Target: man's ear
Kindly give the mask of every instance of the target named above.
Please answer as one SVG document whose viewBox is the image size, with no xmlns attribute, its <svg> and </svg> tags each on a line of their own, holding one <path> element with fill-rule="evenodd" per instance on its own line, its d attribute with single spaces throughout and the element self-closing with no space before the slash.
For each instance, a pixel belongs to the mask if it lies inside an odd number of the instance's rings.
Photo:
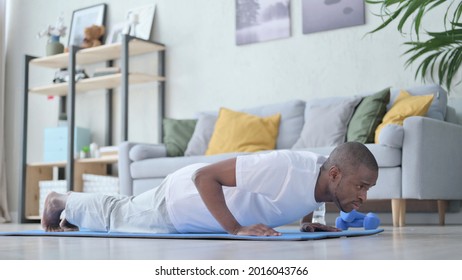
<svg viewBox="0 0 462 280">
<path fill-rule="evenodd" d="M 332 166 L 329 170 L 329 178 L 331 182 L 338 182 L 341 178 L 341 173 L 340 169 L 336 166 Z"/>
</svg>

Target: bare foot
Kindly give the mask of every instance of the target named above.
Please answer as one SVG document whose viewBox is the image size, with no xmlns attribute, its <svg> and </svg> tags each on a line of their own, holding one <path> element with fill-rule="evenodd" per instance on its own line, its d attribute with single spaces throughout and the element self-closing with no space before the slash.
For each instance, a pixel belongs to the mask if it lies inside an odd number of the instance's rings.
<svg viewBox="0 0 462 280">
<path fill-rule="evenodd" d="M 43 214 L 41 222 L 42 227 L 45 231 L 52 232 L 59 232 L 63 231 L 76 230 L 76 227 L 67 222 L 64 218 L 62 222 L 60 217 L 62 212 L 65 208 L 68 196 L 68 194 L 63 194 L 52 192 L 45 198 L 44 209 Z"/>
<path fill-rule="evenodd" d="M 79 229 L 78 227 L 70 223 L 65 219 L 65 218 L 61 220 L 60 224 L 59 224 L 61 229 L 64 231 L 78 231 Z"/>
</svg>

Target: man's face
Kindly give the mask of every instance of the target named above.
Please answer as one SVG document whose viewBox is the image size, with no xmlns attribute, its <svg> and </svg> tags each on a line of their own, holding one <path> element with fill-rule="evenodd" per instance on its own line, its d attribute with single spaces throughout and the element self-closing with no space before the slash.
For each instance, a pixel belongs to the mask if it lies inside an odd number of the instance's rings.
<svg viewBox="0 0 462 280">
<path fill-rule="evenodd" d="M 371 187 L 375 185 L 378 177 L 378 172 L 371 170 L 365 166 L 361 165 L 356 171 L 349 174 L 345 174 L 340 171 L 340 176 L 336 179 L 337 183 L 334 188 L 333 195 L 333 200 L 337 207 L 344 212 L 349 212 L 353 210 L 353 209 L 358 210 L 361 205 L 366 201 L 367 197 L 367 192 Z"/>
</svg>

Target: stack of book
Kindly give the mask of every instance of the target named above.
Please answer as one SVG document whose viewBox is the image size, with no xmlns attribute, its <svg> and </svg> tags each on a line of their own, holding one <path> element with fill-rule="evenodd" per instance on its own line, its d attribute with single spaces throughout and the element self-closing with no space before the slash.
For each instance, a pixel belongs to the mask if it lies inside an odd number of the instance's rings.
<svg viewBox="0 0 462 280">
<path fill-rule="evenodd" d="M 118 153 L 118 146 L 107 146 L 103 147 L 100 147 L 99 150 L 99 156 L 102 157 L 117 157 Z"/>
<path fill-rule="evenodd" d="M 98 77 L 102 76 L 111 75 L 115 74 L 120 73 L 120 68 L 118 67 L 105 67 L 103 68 L 99 68 L 95 69 L 94 74 L 93 72 L 93 77 Z"/>
</svg>

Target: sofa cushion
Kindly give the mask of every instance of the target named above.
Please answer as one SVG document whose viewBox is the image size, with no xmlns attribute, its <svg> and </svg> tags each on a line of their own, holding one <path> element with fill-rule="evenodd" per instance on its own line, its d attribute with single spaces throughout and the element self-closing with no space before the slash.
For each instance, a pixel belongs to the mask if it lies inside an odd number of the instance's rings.
<svg viewBox="0 0 462 280">
<path fill-rule="evenodd" d="M 395 148 L 378 144 L 368 143 L 366 146 L 371 152 L 374 156 L 378 164 L 379 168 L 386 167 L 386 168 L 393 167 L 400 167 L 402 163 L 402 149 L 399 148 Z"/>
<path fill-rule="evenodd" d="M 285 102 L 256 107 L 242 110 L 244 112 L 260 116 L 268 116 L 280 113 L 281 117 L 279 128 L 279 132 L 276 144 L 276 149 L 290 149 L 298 139 L 302 130 L 304 123 L 305 102 L 300 100 L 293 100 Z"/>
<path fill-rule="evenodd" d="M 195 129 L 185 151 L 185 156 L 189 156 L 204 155 L 207 149 L 209 142 L 214 130 L 215 123 L 217 119 L 217 115 L 206 113 L 199 113 Z"/>
<path fill-rule="evenodd" d="M 376 200 L 402 198 L 402 168 L 399 166 L 396 167 L 388 167 L 380 168 L 377 180 L 376 185 L 369 190 L 367 194 L 367 200 Z"/>
<path fill-rule="evenodd" d="M 238 155 L 247 154 L 249 153 L 228 153 L 224 154 L 215 155 L 207 156 L 203 155 L 199 156 L 179 157 L 174 157 L 152 158 L 140 161 L 134 162 L 130 165 L 130 172 L 133 179 L 159 178 L 163 178 L 175 171 L 191 164 L 200 163 L 212 163 L 227 159 L 236 157 Z M 157 168 L 153 168 L 154 165 Z"/>
<path fill-rule="evenodd" d="M 132 186 L 133 186 L 132 193 L 128 194 L 124 193 L 120 193 L 123 195 L 135 195 L 135 196 L 159 186 L 163 181 L 164 180 L 163 176 L 158 178 L 152 178 L 138 179 L 134 180 Z"/>
<path fill-rule="evenodd" d="M 163 133 L 164 131 L 163 141 L 166 146 L 167 152 L 167 156 L 183 156 L 185 151 L 194 131 L 197 121 L 196 119 L 171 119 L 167 118 L 163 120 Z"/>
<path fill-rule="evenodd" d="M 280 113 L 281 115 L 278 138 L 276 144 L 276 149 L 287 149 L 292 147 L 299 137 L 304 123 L 304 118 L 305 102 L 300 100 L 292 100 L 285 102 L 272 104 L 240 110 L 239 111 L 244 112 L 262 117 L 265 117 Z M 213 132 L 218 113 L 216 112 L 201 112 L 198 116 L 198 121 L 194 132 L 185 152 L 185 156 L 204 155 L 206 151 Z"/>
<path fill-rule="evenodd" d="M 330 146 L 338 145 L 345 142 L 346 137 L 347 127 L 355 108 L 362 98 L 358 96 L 359 97 L 342 97 L 319 99 L 311 101 L 306 103 L 305 112 L 305 122 L 300 137 L 294 145 L 293 149 L 304 148 Z"/>
<path fill-rule="evenodd" d="M 251 114 L 233 111 L 225 108 L 221 108 L 215 125 L 214 132 L 209 143 L 206 155 L 210 155 L 233 152 L 254 152 L 264 150 L 271 150 L 275 148 L 278 134 L 281 114 L 277 114 L 267 117 L 259 117 Z"/>
<path fill-rule="evenodd" d="M 432 84 L 428 85 L 418 86 L 403 89 L 412 95 L 416 96 L 433 94 L 434 96 L 433 100 L 429 109 L 425 116 L 428 117 L 444 121 L 447 111 L 447 104 L 448 100 L 447 97 L 447 93 L 442 87 L 437 84 Z M 391 94 L 390 101 L 387 108 L 389 110 L 398 96 L 402 89 L 398 88 L 391 88 L 390 91 Z"/>
<path fill-rule="evenodd" d="M 401 166 L 401 162 L 402 150 L 399 148 L 395 148 L 383 145 L 377 144 L 373 144 L 369 143 L 364 145 L 369 149 L 376 159 L 377 163 L 380 168 L 385 167 L 397 167 Z M 297 149 L 294 150 L 300 150 L 309 151 L 323 155 L 329 156 L 330 154 L 336 146 L 329 146 L 324 147 L 307 148 Z"/>
<path fill-rule="evenodd" d="M 434 95 L 430 95 L 414 96 L 405 91 L 401 91 L 400 95 L 396 98 L 395 102 L 388 112 L 385 115 L 381 124 L 377 127 L 375 135 L 375 143 L 379 143 L 379 138 L 380 132 L 386 125 L 393 124 L 402 125 L 404 120 L 408 117 L 413 116 L 425 116 L 432 102 Z"/>
<path fill-rule="evenodd" d="M 250 153 L 225 153 L 227 154 L 222 154 L 207 156 L 173 157 L 151 158 L 144 160 L 134 162 L 130 164 L 130 173 L 133 179 L 163 178 L 175 171 L 191 164 L 204 162 L 205 163 L 212 163 Z M 380 168 L 385 167 L 396 167 L 401 165 L 401 149 L 393 148 L 378 144 L 366 144 L 366 145 L 375 157 Z M 331 146 L 329 147 L 307 148 L 298 150 L 305 150 L 328 156 L 336 146 Z M 260 153 L 265 153 L 269 151 L 264 151 Z M 157 168 L 153 168 L 154 165 Z"/>
<path fill-rule="evenodd" d="M 347 134 L 347 141 L 351 141 L 363 143 L 373 143 L 374 141 L 375 131 L 377 127 L 382 121 L 387 109 L 387 105 L 390 99 L 390 88 L 386 88 L 374 94 L 367 96 L 365 96 L 355 110 L 353 115 L 348 125 Z"/>
</svg>

